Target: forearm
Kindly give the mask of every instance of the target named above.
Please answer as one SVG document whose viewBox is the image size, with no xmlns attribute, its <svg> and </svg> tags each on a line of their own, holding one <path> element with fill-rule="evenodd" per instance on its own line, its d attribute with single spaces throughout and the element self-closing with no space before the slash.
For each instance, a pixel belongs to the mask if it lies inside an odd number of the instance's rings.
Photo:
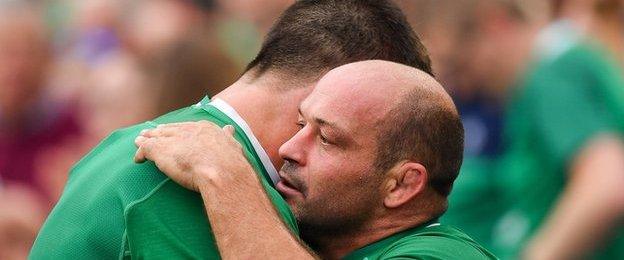
<svg viewBox="0 0 624 260">
<path fill-rule="evenodd" d="M 225 259 L 316 259 L 313 253 L 294 236 L 284 224 L 263 188 L 257 176 L 250 167 L 245 167 L 236 179 L 214 179 L 202 177 L 199 187 L 221 256 Z M 205 173 L 199 176 L 210 176 Z"/>
<path fill-rule="evenodd" d="M 600 196 L 590 195 L 583 199 L 581 194 L 571 195 L 570 192 L 566 192 L 549 218 L 531 242 L 531 244 L 528 248 L 527 259 L 582 259 L 598 245 L 603 241 L 608 233 L 609 229 L 614 227 L 617 222 L 617 213 L 611 210 L 612 205 L 605 201 L 600 201 Z M 538 258 L 537 254 L 543 256 Z"/>
<path fill-rule="evenodd" d="M 552 212 L 545 223 L 531 242 L 525 253 L 527 259 L 576 259 L 585 257 L 607 238 L 610 230 L 617 226 L 624 213 L 624 161 L 624 149 L 619 141 L 612 139 L 598 140 L 582 151 L 571 168 L 571 172 L 566 188 Z"/>
</svg>

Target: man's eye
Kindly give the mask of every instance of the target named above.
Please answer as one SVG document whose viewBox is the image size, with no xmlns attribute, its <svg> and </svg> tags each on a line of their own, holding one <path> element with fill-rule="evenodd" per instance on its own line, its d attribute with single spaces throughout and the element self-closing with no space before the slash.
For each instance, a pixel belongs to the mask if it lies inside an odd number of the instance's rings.
<svg viewBox="0 0 624 260">
<path fill-rule="evenodd" d="M 304 123 L 306 122 L 300 121 L 295 124 L 301 129 L 304 128 L 306 124 Z"/>
<path fill-rule="evenodd" d="M 324 135 L 320 134 L 319 136 L 322 144 L 326 145 L 330 145 L 331 143 Z"/>
</svg>

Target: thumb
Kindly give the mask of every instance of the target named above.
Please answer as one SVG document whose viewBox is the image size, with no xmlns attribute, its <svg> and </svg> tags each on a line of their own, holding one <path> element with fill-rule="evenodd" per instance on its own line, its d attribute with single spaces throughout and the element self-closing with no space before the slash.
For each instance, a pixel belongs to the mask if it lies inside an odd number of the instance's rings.
<svg viewBox="0 0 624 260">
<path fill-rule="evenodd" d="M 223 129 L 226 134 L 227 135 L 231 137 L 233 137 L 235 130 L 235 128 L 231 125 L 225 125 L 223 128 Z"/>
</svg>

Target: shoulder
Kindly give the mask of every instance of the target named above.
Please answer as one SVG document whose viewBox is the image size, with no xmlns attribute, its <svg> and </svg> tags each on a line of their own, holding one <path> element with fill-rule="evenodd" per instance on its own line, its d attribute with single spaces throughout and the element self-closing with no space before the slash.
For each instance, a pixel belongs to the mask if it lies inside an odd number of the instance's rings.
<svg viewBox="0 0 624 260">
<path fill-rule="evenodd" d="M 155 127 L 154 123 L 147 122 L 116 130 L 106 137 L 71 169 L 65 191 L 64 198 L 76 198 L 81 196 L 69 196 L 73 194 L 88 194 L 95 200 L 101 200 L 105 199 L 120 200 L 122 205 L 126 205 L 132 201 L 141 197 L 148 193 L 166 178 L 155 166 L 152 162 L 137 164 L 133 160 L 136 149 L 134 140 L 141 130 Z"/>
<path fill-rule="evenodd" d="M 140 131 L 144 129 L 151 128 L 150 123 L 146 122 L 146 123 L 139 124 L 124 128 L 120 128 L 112 132 L 101 141 L 75 165 L 71 172 L 73 172 L 82 165 L 93 161 L 94 160 L 105 159 L 108 154 L 113 155 L 120 155 L 118 150 L 130 150 L 134 148 L 134 140 Z"/>
<path fill-rule="evenodd" d="M 441 225 L 428 228 L 418 233 L 406 236 L 392 244 L 385 252 L 382 256 L 382 259 L 402 258 L 413 259 L 497 259 L 492 254 L 478 244 L 468 236 L 456 228 L 444 225 Z"/>
</svg>

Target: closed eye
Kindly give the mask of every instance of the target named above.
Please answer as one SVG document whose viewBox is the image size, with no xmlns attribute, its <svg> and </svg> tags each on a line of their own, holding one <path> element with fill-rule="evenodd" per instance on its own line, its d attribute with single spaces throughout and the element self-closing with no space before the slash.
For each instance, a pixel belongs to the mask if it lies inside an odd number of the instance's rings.
<svg viewBox="0 0 624 260">
<path fill-rule="evenodd" d="M 322 144 L 325 145 L 332 145 L 332 144 L 323 134 L 319 134 L 319 138 Z"/>
</svg>

